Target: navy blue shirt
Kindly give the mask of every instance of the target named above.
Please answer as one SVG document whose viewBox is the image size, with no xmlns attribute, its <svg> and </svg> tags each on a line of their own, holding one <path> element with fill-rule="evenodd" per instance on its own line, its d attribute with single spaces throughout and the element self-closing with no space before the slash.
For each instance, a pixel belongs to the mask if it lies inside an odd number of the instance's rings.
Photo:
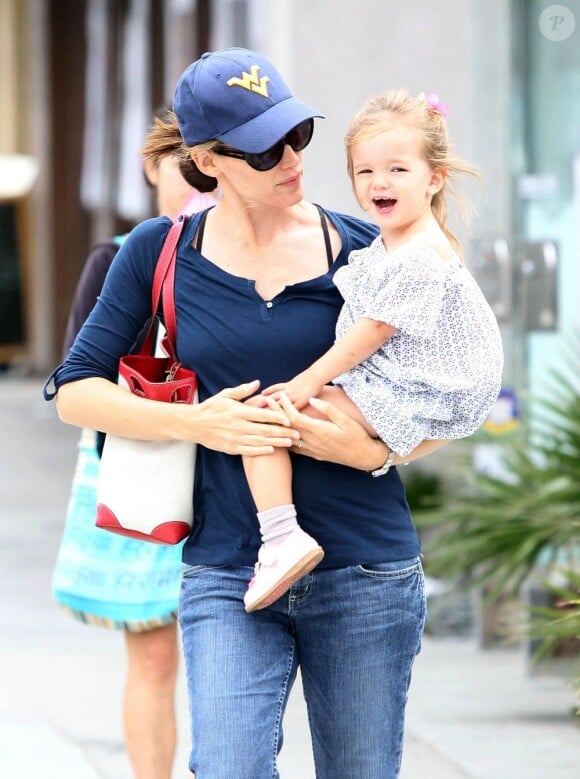
<svg viewBox="0 0 580 779">
<path fill-rule="evenodd" d="M 268 302 L 256 292 L 254 281 L 232 275 L 212 263 L 191 246 L 200 215 L 193 215 L 186 224 L 177 255 L 175 294 L 178 357 L 184 366 L 197 371 L 200 402 L 226 388 L 259 378 L 262 387 L 292 378 L 324 353 L 334 342 L 336 319 L 343 300 L 331 279 L 336 269 L 346 263 L 350 251 L 370 244 L 378 229 L 354 217 L 332 212 L 325 212 L 340 234 L 343 248 L 331 269 L 322 276 L 288 286 Z M 377 479 L 362 471 L 293 454 L 293 492 L 300 525 L 321 543 L 326 553 L 320 568 L 406 559 L 419 554 L 419 545 L 397 469 Z M 116 382 L 119 357 L 129 352 L 150 313 L 151 284 L 156 261 L 171 221 L 163 217 L 144 221 L 131 232 L 112 263 L 100 297 L 62 365 L 54 372 L 55 387 L 71 381 L 98 375 Z M 199 447 L 196 467 L 193 532 L 184 547 L 183 560 L 189 564 L 254 564 L 260 541 L 255 509 L 239 457 Z"/>
</svg>

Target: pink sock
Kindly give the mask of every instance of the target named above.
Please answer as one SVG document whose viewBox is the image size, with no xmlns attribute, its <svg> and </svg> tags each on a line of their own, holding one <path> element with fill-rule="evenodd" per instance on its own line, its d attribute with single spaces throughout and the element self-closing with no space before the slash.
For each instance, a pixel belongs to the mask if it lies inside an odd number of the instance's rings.
<svg viewBox="0 0 580 779">
<path fill-rule="evenodd" d="M 286 538 L 298 525 L 296 512 L 294 504 L 288 504 L 277 506 L 257 514 L 263 543 L 271 543 L 278 544 Z"/>
</svg>

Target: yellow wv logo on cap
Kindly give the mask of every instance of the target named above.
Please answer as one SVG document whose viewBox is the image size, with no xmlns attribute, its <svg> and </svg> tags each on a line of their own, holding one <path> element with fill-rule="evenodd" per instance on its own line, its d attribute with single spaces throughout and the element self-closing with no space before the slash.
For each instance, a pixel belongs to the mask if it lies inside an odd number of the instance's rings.
<svg viewBox="0 0 580 779">
<path fill-rule="evenodd" d="M 259 65 L 252 65 L 250 74 L 244 71 L 243 70 L 241 78 L 233 77 L 225 83 L 229 86 L 238 86 L 261 95 L 264 97 L 268 97 L 267 83 L 271 80 L 267 76 L 258 77 Z"/>
</svg>

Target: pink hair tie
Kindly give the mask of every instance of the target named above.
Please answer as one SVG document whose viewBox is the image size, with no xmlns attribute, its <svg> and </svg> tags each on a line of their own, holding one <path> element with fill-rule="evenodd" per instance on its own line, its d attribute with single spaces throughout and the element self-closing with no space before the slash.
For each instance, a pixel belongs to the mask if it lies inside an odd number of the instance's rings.
<svg viewBox="0 0 580 779">
<path fill-rule="evenodd" d="M 429 92 L 429 93 L 422 92 L 418 95 L 418 99 L 426 102 L 430 109 L 439 113 L 444 117 L 448 117 L 448 109 L 446 105 L 439 102 L 439 98 L 437 94 Z"/>
</svg>

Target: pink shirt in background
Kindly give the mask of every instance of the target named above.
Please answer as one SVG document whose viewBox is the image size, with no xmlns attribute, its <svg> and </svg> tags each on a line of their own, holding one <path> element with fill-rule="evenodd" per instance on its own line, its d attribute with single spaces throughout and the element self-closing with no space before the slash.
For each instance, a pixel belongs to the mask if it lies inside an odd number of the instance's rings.
<svg viewBox="0 0 580 779">
<path fill-rule="evenodd" d="M 211 193 L 202 193 L 194 189 L 179 214 L 189 215 L 196 213 L 211 207 L 217 203 L 217 198 Z"/>
</svg>

